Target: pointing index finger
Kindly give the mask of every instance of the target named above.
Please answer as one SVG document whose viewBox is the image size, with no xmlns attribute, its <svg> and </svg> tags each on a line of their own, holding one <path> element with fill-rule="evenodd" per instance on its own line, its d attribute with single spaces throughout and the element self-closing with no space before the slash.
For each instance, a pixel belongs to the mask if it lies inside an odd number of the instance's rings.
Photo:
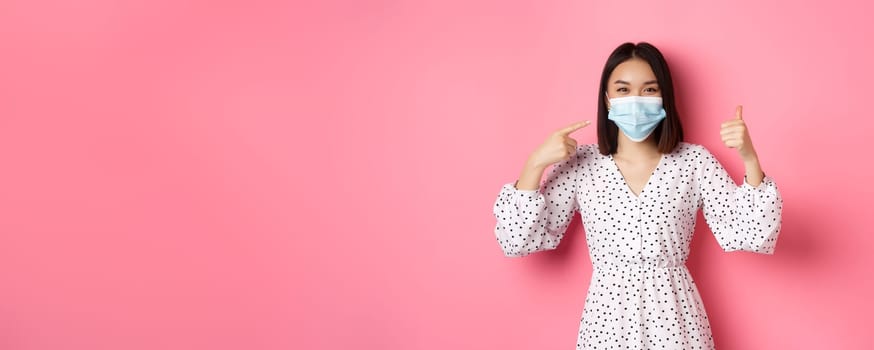
<svg viewBox="0 0 874 350">
<path fill-rule="evenodd" d="M 583 121 L 574 123 L 559 130 L 559 134 L 565 135 L 569 134 L 574 131 L 586 126 L 591 122 L 587 120 L 588 121 Z"/>
<path fill-rule="evenodd" d="M 741 120 L 742 120 L 742 113 L 743 107 L 742 105 L 738 105 L 736 108 L 736 119 Z"/>
</svg>

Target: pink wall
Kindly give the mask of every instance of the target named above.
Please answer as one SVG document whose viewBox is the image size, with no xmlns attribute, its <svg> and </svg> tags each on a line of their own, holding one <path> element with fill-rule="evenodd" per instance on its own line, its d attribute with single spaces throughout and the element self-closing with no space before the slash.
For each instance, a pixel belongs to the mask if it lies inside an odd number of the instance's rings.
<svg viewBox="0 0 874 350">
<path fill-rule="evenodd" d="M 594 118 L 598 75 L 609 52 L 622 41 L 650 41 L 665 52 L 674 72 L 689 141 L 707 145 L 738 180 L 743 167 L 737 154 L 721 145 L 717 130 L 740 103 L 766 172 L 777 180 L 785 200 L 784 227 L 775 256 L 722 252 L 701 220 L 689 264 L 703 295 L 720 349 L 869 349 L 874 241 L 870 149 L 874 147 L 871 96 L 874 79 L 871 10 L 863 1 L 830 1 L 815 5 L 763 5 L 760 1 L 698 2 L 405 1 L 283 3 L 262 1 L 11 1 L 0 4 L 0 214 L 0 349 L 573 349 L 591 267 L 578 217 L 558 250 L 519 259 L 504 258 L 494 237 L 491 207 L 502 183 L 514 181 L 526 156 L 551 130 L 579 119 Z M 594 127 L 577 133 L 581 143 L 595 142 Z"/>
</svg>

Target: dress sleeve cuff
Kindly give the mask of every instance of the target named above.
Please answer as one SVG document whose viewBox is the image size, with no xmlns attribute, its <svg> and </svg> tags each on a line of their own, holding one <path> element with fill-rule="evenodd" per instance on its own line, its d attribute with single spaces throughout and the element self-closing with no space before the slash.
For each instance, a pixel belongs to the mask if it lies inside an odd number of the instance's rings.
<svg viewBox="0 0 874 350">
<path fill-rule="evenodd" d="M 766 174 L 764 174 L 763 178 L 758 186 L 753 186 L 747 182 L 747 177 L 745 174 L 743 183 L 741 187 L 742 187 L 744 191 L 750 191 L 758 193 L 762 193 L 766 192 L 769 188 L 773 188 L 775 184 L 774 180 Z"/>
<path fill-rule="evenodd" d="M 526 201 L 528 202 L 533 201 L 538 198 L 539 193 L 540 193 L 539 189 L 527 190 L 520 190 L 515 187 L 516 183 L 506 183 L 504 186 L 504 191 L 513 199 L 513 203 L 520 204 Z"/>
</svg>

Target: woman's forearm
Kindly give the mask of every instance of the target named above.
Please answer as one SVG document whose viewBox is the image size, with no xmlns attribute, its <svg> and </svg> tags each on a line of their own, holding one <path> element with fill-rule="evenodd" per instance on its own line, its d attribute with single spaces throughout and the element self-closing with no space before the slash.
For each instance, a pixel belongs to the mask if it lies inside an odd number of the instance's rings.
<svg viewBox="0 0 874 350">
<path fill-rule="evenodd" d="M 745 174 L 746 182 L 754 187 L 758 187 L 761 183 L 763 179 L 764 175 L 763 171 L 761 170 L 761 166 L 756 155 L 744 159 L 745 169 Z"/>
<path fill-rule="evenodd" d="M 519 190 L 537 190 L 540 186 L 540 182 L 546 167 L 544 166 L 535 164 L 529 159 L 524 166 L 519 178 L 516 183 L 516 188 Z"/>
</svg>

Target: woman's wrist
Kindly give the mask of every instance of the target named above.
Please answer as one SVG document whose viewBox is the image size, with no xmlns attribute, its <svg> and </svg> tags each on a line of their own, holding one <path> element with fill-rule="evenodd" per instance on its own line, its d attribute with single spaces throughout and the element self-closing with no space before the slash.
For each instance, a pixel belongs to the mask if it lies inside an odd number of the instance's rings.
<svg viewBox="0 0 874 350">
<path fill-rule="evenodd" d="M 760 164 L 758 159 L 754 154 L 753 156 L 747 157 L 742 159 L 742 160 L 744 164 L 747 169 L 754 168 L 760 168 Z"/>
<path fill-rule="evenodd" d="M 526 160 L 525 167 L 526 170 L 537 171 L 543 171 L 548 166 L 539 163 L 538 164 L 537 159 L 532 156 Z"/>
</svg>

